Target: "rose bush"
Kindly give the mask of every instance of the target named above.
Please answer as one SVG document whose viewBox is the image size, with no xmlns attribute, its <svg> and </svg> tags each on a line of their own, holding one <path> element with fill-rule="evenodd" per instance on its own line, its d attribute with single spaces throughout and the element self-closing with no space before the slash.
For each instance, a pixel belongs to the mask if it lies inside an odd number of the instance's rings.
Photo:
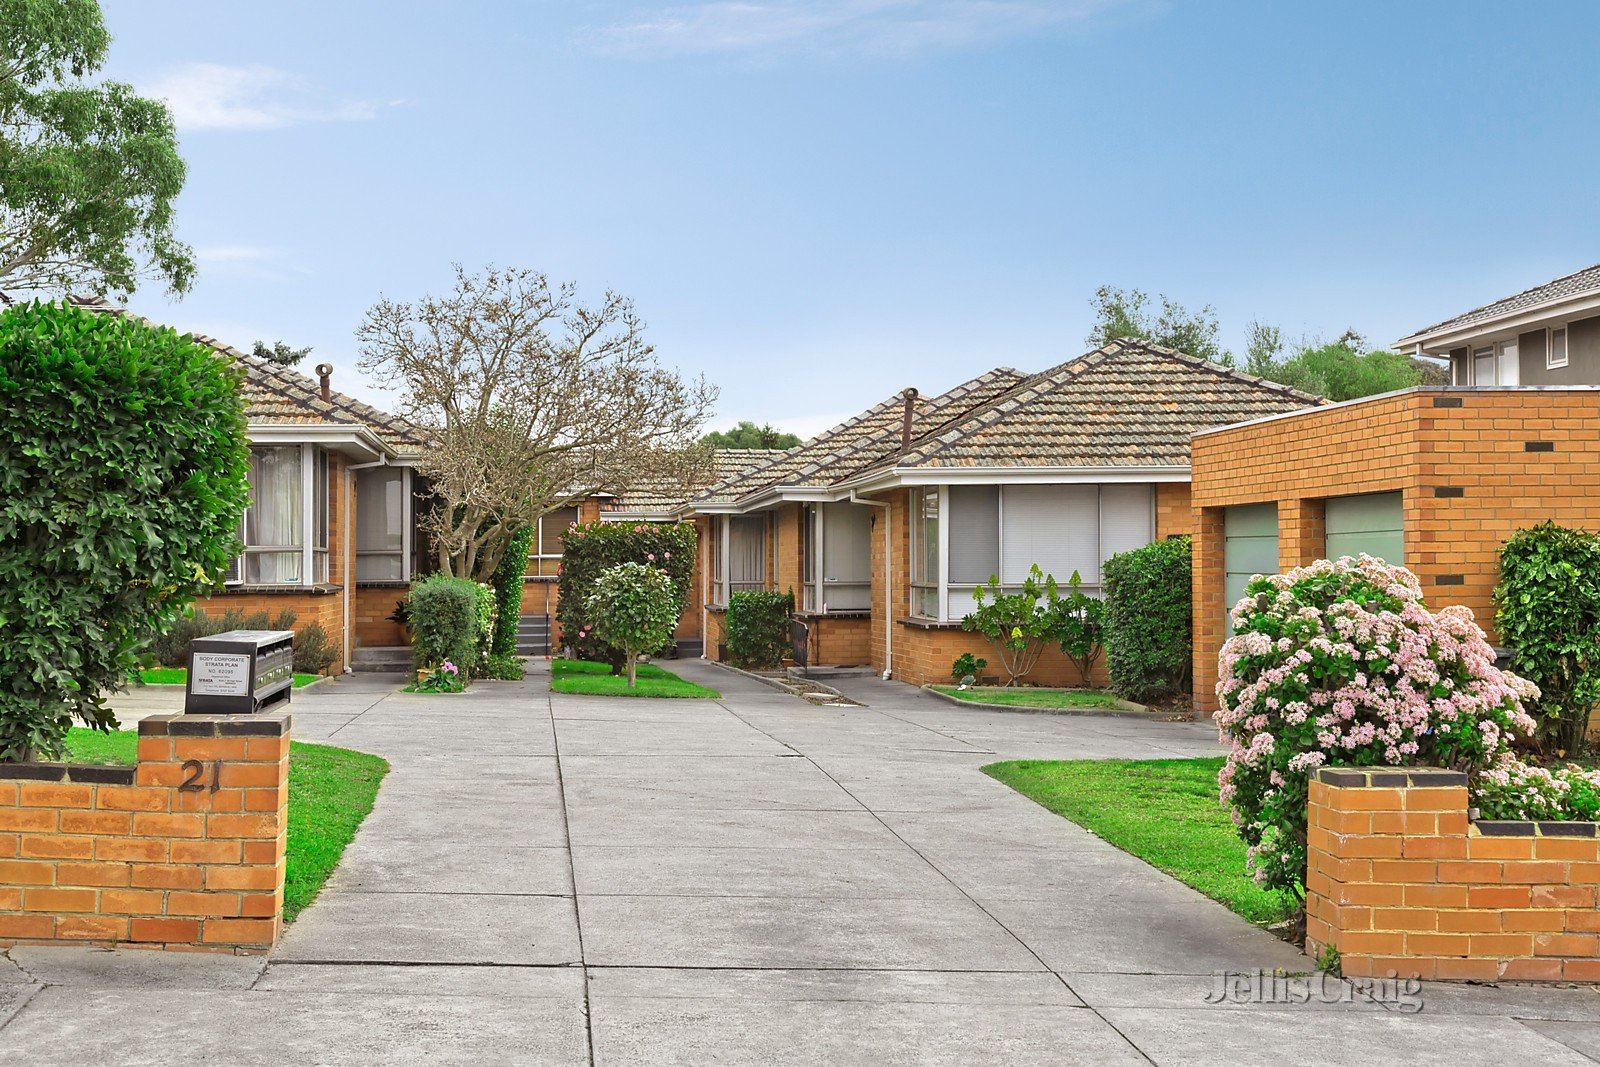
<svg viewBox="0 0 1600 1067">
<path fill-rule="evenodd" d="M 1221 796 L 1247 844 L 1251 871 L 1259 883 L 1303 895 L 1306 858 L 1306 811 L 1309 776 L 1317 766 L 1429 765 L 1477 773 L 1503 762 L 1513 738 L 1531 736 L 1535 724 L 1521 703 L 1539 696 L 1533 684 L 1494 667 L 1495 654 L 1469 609 L 1451 606 L 1434 613 L 1425 608 L 1417 578 L 1405 569 L 1362 554 L 1359 559 L 1324 560 L 1282 575 L 1255 577 L 1230 615 L 1236 632 L 1222 647 L 1219 665 L 1217 725 L 1230 750 L 1219 778 Z"/>
</svg>

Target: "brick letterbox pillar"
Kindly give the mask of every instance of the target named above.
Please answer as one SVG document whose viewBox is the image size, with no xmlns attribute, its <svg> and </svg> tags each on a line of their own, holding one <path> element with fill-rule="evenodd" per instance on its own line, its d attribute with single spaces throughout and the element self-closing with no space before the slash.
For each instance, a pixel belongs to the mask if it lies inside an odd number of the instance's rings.
<svg viewBox="0 0 1600 1067">
<path fill-rule="evenodd" d="M 1434 979 L 1600 981 L 1600 844 L 1595 823 L 1469 820 L 1466 775 L 1446 770 L 1323 768 L 1311 781 L 1308 807 L 1307 952 L 1315 960 L 1327 945 L 1338 949 L 1344 974 L 1359 977 L 1401 976 Z"/>
<path fill-rule="evenodd" d="M 137 766 L 114 767 L 55 764 L 0 765 L 0 944 L 66 942 L 248 953 L 268 952 L 281 933 L 287 826 L 290 715 L 284 712 L 249 716 L 158 715 L 140 721 Z"/>
</svg>

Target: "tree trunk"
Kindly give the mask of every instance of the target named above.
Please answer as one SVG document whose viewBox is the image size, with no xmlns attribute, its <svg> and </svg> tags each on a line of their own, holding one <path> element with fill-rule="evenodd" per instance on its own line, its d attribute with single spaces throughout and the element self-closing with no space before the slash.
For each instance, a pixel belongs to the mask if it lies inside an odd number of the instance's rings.
<svg viewBox="0 0 1600 1067">
<path fill-rule="evenodd" d="M 636 668 L 637 654 L 629 652 L 627 659 L 627 671 L 628 687 L 631 689 L 636 687 Z"/>
</svg>

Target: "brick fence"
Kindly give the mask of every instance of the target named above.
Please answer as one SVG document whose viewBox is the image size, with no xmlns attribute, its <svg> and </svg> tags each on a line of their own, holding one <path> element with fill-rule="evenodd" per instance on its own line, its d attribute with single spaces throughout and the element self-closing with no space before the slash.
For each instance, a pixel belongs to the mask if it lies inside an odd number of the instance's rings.
<svg viewBox="0 0 1600 1067">
<path fill-rule="evenodd" d="M 1328 944 L 1338 949 L 1344 973 L 1353 977 L 1398 976 L 1432 979 L 1600 981 L 1600 910 L 1596 909 L 1600 874 L 1600 843 L 1594 822 L 1481 821 L 1469 819 L 1466 775 L 1437 769 L 1381 770 L 1323 768 L 1311 781 L 1308 810 L 1307 953 L 1315 960 Z"/>
<path fill-rule="evenodd" d="M 268 952 L 281 932 L 286 845 L 290 727 L 288 712 L 247 717 L 158 715 L 139 723 L 138 763 L 130 767 L 59 764 L 0 764 L 0 944 L 63 942 L 248 953 Z"/>
</svg>

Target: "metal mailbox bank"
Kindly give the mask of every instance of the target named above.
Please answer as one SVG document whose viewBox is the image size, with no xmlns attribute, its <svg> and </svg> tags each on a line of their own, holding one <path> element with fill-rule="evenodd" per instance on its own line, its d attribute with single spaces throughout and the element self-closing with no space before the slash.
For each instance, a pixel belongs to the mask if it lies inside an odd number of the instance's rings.
<svg viewBox="0 0 1600 1067">
<path fill-rule="evenodd" d="M 293 631 L 235 630 L 193 640 L 190 647 L 184 711 L 188 714 L 251 714 L 271 709 L 290 700 L 293 683 Z"/>
</svg>

